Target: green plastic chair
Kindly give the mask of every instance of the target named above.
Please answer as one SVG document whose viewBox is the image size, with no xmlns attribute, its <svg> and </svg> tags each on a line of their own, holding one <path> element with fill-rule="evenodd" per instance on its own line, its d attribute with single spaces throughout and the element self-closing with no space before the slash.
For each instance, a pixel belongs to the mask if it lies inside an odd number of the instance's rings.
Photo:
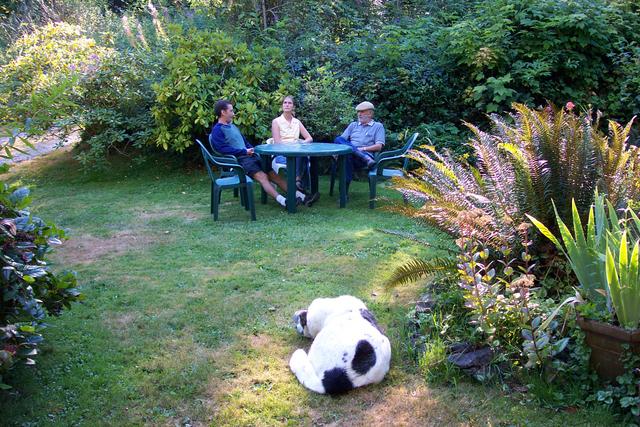
<svg viewBox="0 0 640 427">
<path fill-rule="evenodd" d="M 245 171 L 234 156 L 230 155 L 212 155 L 202 143 L 196 138 L 196 142 L 200 147 L 208 174 L 212 182 L 211 191 L 211 213 L 214 217 L 214 221 L 218 221 L 219 206 L 221 198 L 221 190 L 228 188 L 239 190 L 241 205 L 250 212 L 252 222 L 256 220 L 254 199 L 253 196 L 253 181 L 250 177 L 246 175 Z M 212 166 L 216 166 L 218 173 L 214 173 Z"/>
<path fill-rule="evenodd" d="M 368 176 L 370 192 L 369 208 L 375 209 L 376 186 L 380 178 L 388 178 L 396 176 L 403 176 L 407 168 L 409 159 L 406 156 L 407 152 L 411 149 L 420 133 L 414 133 L 412 136 L 402 148 L 378 153 L 374 156 L 375 166 L 369 171 Z M 404 160 L 402 169 L 386 169 L 383 167 L 392 161 L 404 157 Z M 335 162 L 332 166 L 330 185 L 330 196 L 332 196 L 336 177 L 336 169 Z"/>
<path fill-rule="evenodd" d="M 412 136 L 402 148 L 384 152 L 377 153 L 374 158 L 376 165 L 368 174 L 370 194 L 369 205 L 370 209 L 375 209 L 376 187 L 379 178 L 402 177 L 407 169 L 409 160 L 406 156 L 407 152 L 411 149 L 420 133 L 414 133 Z M 384 166 L 395 159 L 404 158 L 402 169 L 386 169 Z"/>
</svg>

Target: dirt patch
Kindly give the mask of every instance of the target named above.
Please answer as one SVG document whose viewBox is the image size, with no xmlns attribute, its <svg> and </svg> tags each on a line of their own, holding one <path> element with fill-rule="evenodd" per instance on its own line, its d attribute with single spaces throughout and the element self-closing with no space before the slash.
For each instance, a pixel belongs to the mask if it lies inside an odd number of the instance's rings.
<svg viewBox="0 0 640 427">
<path fill-rule="evenodd" d="M 210 380 L 207 394 L 212 405 L 209 409 L 213 415 L 216 425 L 266 425 L 265 419 L 273 420 L 292 415 L 301 416 L 301 408 L 295 402 L 300 399 L 291 395 L 299 389 L 293 382 L 288 368 L 289 348 L 279 339 L 272 336 L 259 334 L 240 338 L 237 344 L 230 348 L 226 354 L 216 361 L 222 370 L 219 376 Z"/>
<path fill-rule="evenodd" d="M 61 247 L 57 249 L 54 256 L 64 264 L 90 264 L 103 257 L 109 257 L 118 256 L 130 251 L 141 249 L 160 242 L 166 242 L 168 236 L 164 235 L 160 236 L 155 236 L 148 233 L 142 234 L 128 230 L 124 230 L 116 233 L 112 236 L 107 238 L 100 238 L 88 235 L 82 235 L 70 238 Z"/>
<path fill-rule="evenodd" d="M 186 207 L 183 209 L 175 208 L 152 210 L 144 210 L 137 213 L 137 217 L 144 223 L 170 218 L 182 218 L 186 223 L 192 222 L 206 218 L 207 216 L 206 212 L 194 212 L 192 207 Z"/>
<path fill-rule="evenodd" d="M 232 278 L 237 275 L 237 271 L 230 267 L 223 269 L 218 267 L 202 266 L 198 266 L 198 271 L 202 272 L 203 280 L 207 281 L 211 281 L 222 280 Z"/>
<path fill-rule="evenodd" d="M 422 381 L 413 379 L 408 383 L 397 385 L 378 386 L 374 385 L 356 390 L 334 402 L 330 402 L 329 408 L 324 405 L 320 408 L 314 409 L 311 413 L 312 425 L 317 426 L 392 426 L 436 426 L 465 425 L 456 420 L 456 415 L 435 398 Z M 326 412 L 333 413 L 333 418 L 340 418 L 337 420 L 327 419 Z"/>
<path fill-rule="evenodd" d="M 125 313 L 118 313 L 117 315 L 107 318 L 105 318 L 104 322 L 106 327 L 122 340 L 129 338 L 129 331 L 134 328 L 135 324 L 140 317 L 138 313 L 127 312 Z"/>
<path fill-rule="evenodd" d="M 258 335 L 253 335 L 249 337 L 249 341 L 252 348 L 258 349 L 262 348 L 265 349 L 269 349 L 273 340 L 270 336 L 262 334 Z"/>
</svg>

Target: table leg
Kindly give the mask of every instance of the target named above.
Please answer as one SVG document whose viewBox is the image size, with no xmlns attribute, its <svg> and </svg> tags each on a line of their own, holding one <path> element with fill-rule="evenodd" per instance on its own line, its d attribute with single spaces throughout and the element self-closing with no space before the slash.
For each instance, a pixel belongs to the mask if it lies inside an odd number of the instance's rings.
<svg viewBox="0 0 640 427">
<path fill-rule="evenodd" d="M 272 161 L 271 160 L 271 156 L 262 154 L 264 155 L 261 155 L 262 169 L 263 171 L 267 170 L 268 162 Z M 267 194 L 263 187 L 260 184 L 261 192 L 261 204 L 266 204 L 267 202 Z"/>
<path fill-rule="evenodd" d="M 286 201 L 287 209 L 289 213 L 296 213 L 296 158 L 292 156 L 286 156 L 287 180 L 287 192 Z"/>
<path fill-rule="evenodd" d="M 319 188 L 318 181 L 318 158 L 316 157 L 310 157 L 310 181 L 311 179 L 310 186 L 311 194 L 317 193 Z"/>
<path fill-rule="evenodd" d="M 338 160 L 339 162 L 339 180 L 340 202 L 340 208 L 344 208 L 346 205 L 347 194 L 346 175 L 346 167 L 347 155 L 340 155 Z"/>
</svg>

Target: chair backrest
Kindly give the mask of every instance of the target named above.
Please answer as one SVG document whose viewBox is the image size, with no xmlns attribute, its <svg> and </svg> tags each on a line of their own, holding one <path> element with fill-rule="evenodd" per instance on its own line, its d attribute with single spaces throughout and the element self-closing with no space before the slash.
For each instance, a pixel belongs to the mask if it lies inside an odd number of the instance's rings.
<svg viewBox="0 0 640 427">
<path fill-rule="evenodd" d="M 200 140 L 196 139 L 196 143 L 200 146 L 201 152 L 203 156 L 204 163 L 208 173 L 212 181 L 216 179 L 216 177 L 211 167 L 211 164 L 215 164 L 212 158 L 212 156 L 204 145 Z"/>
<path fill-rule="evenodd" d="M 405 156 L 409 150 L 410 150 L 420 134 L 417 132 L 412 135 L 412 136 L 407 142 L 403 148 L 402 151 L 402 155 L 404 156 L 403 167 L 404 170 L 407 170 L 408 166 L 409 158 Z"/>
<path fill-rule="evenodd" d="M 234 156 L 226 155 L 211 154 L 209 151 L 200 140 L 196 139 L 196 142 L 200 147 L 204 160 L 207 171 L 211 179 L 214 180 L 218 178 L 236 175 L 240 175 L 241 182 L 244 182 L 245 178 L 244 170 L 237 162 Z M 219 173 L 217 177 L 212 168 L 212 165 L 217 166 Z"/>
</svg>

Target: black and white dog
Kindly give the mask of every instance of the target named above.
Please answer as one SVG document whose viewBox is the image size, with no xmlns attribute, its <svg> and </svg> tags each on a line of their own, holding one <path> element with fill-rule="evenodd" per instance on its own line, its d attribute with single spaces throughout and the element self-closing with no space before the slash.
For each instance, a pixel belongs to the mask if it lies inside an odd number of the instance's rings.
<svg viewBox="0 0 640 427">
<path fill-rule="evenodd" d="M 389 340 L 379 328 L 374 317 L 367 309 L 363 301 L 351 296 L 342 296 L 335 298 L 319 298 L 314 300 L 307 310 L 298 310 L 293 317 L 298 333 L 314 339 L 308 354 L 300 348 L 294 352 L 289 363 L 290 368 L 302 385 L 311 390 L 319 393 L 337 394 L 346 392 L 356 387 L 380 382 L 389 370 L 391 351 Z"/>
</svg>

